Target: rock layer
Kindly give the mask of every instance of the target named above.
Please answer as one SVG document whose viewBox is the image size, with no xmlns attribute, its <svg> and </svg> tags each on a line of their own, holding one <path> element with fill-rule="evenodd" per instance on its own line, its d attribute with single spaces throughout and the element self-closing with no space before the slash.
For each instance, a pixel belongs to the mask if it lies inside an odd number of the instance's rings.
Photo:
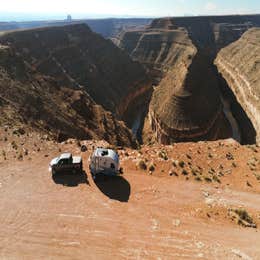
<svg viewBox="0 0 260 260">
<path fill-rule="evenodd" d="M 123 32 L 119 46 L 127 51 L 133 59 L 143 63 L 153 79 L 153 84 L 158 85 L 155 89 L 150 103 L 149 112 L 150 125 L 155 133 L 156 139 L 162 143 L 169 143 L 177 141 L 200 140 L 206 139 L 212 140 L 229 137 L 231 134 L 230 127 L 224 115 L 219 88 L 220 81 L 214 67 L 213 62 L 218 49 L 224 47 L 233 41 L 239 38 L 243 32 L 254 25 L 260 25 L 260 15 L 254 15 L 250 16 L 231 16 L 172 18 L 155 19 L 149 28 L 139 31 L 135 30 Z"/>
<path fill-rule="evenodd" d="M 248 31 L 238 40 L 220 51 L 215 62 L 219 70 L 232 90 L 236 98 L 252 122 L 256 132 L 256 142 L 260 144 L 260 28 L 253 28 Z"/>
</svg>

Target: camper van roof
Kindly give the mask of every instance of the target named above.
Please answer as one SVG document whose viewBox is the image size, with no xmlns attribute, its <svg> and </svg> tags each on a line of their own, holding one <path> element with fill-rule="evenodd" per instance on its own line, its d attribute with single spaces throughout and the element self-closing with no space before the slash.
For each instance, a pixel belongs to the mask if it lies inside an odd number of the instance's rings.
<svg viewBox="0 0 260 260">
<path fill-rule="evenodd" d="M 72 154 L 70 153 L 64 153 L 60 155 L 60 159 L 70 159 L 72 156 Z"/>
<path fill-rule="evenodd" d="M 94 155 L 97 157 L 108 157 L 114 160 L 114 161 L 118 163 L 119 161 L 119 157 L 118 155 L 114 150 L 110 149 L 101 148 L 97 148 L 95 151 Z"/>
</svg>

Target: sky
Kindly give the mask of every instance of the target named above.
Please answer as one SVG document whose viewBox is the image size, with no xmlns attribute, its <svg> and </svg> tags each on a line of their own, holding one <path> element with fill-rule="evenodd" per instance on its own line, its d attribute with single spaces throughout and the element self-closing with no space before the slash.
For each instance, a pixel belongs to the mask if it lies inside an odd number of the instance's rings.
<svg viewBox="0 0 260 260">
<path fill-rule="evenodd" d="M 0 0 L 0 20 L 4 19 L 5 20 L 13 16 L 22 17 L 28 15 L 56 17 L 62 17 L 71 14 L 73 18 L 94 17 L 100 17 L 104 16 L 117 17 L 155 17 L 172 16 L 195 15 L 245 14 L 246 13 L 260 13 L 260 0 L 39 0 Z"/>
</svg>

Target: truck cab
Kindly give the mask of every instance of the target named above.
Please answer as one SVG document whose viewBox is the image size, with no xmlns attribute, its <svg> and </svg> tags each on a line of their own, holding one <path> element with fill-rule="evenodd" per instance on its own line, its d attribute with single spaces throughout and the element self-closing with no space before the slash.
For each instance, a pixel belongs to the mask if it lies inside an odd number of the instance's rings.
<svg viewBox="0 0 260 260">
<path fill-rule="evenodd" d="M 58 172 L 68 172 L 70 171 L 74 173 L 77 172 L 82 172 L 82 158 L 80 157 L 74 156 L 73 157 L 71 153 L 66 153 L 62 154 L 58 157 L 54 158 L 50 163 L 50 167 L 49 168 L 53 175 L 57 173 Z"/>
</svg>

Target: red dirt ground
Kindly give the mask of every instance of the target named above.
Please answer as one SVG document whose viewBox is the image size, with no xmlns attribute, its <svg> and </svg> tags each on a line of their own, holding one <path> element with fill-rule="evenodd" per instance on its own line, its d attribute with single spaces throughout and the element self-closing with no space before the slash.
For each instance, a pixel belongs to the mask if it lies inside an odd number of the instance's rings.
<svg viewBox="0 0 260 260">
<path fill-rule="evenodd" d="M 260 236 L 259 229 L 242 227 L 232 220 L 227 210 L 231 208 L 245 208 L 253 218 L 256 224 L 260 226 L 260 184 L 256 177 L 259 172 L 260 149 L 255 146 L 241 146 L 231 140 L 212 142 L 177 144 L 173 146 L 146 146 L 138 150 L 119 150 L 124 173 L 121 177 L 100 179 L 95 184 L 89 172 L 87 160 L 93 146 L 102 145 L 102 142 L 86 141 L 88 152 L 82 154 L 76 141 L 71 140 L 63 144 L 56 144 L 36 134 L 16 136 L 8 131 L 1 131 L 0 144 L 3 151 L 0 160 L 0 258 L 7 259 L 161 259 L 260 259 Z M 66 150 L 83 156 L 85 172 L 83 175 L 61 175 L 53 179 L 48 170 L 48 165 L 51 158 Z M 148 166 L 153 162 L 156 171 L 151 173 L 147 170 L 140 170 L 137 165 L 139 160 L 143 160 Z M 171 160 L 183 161 L 188 175 L 183 176 L 181 166 L 174 167 Z M 161 159 L 158 153 L 164 149 L 169 160 Z M 212 178 L 212 182 L 205 182 L 206 175 Z M 202 181 L 196 181 L 194 173 L 200 176 Z M 25 153 L 25 149 L 29 150 L 20 158 L 20 150 Z M 17 150 L 10 144 L 14 141 L 17 145 Z M 173 171 L 177 175 L 169 176 Z M 214 181 L 212 175 L 218 176 Z"/>
</svg>

